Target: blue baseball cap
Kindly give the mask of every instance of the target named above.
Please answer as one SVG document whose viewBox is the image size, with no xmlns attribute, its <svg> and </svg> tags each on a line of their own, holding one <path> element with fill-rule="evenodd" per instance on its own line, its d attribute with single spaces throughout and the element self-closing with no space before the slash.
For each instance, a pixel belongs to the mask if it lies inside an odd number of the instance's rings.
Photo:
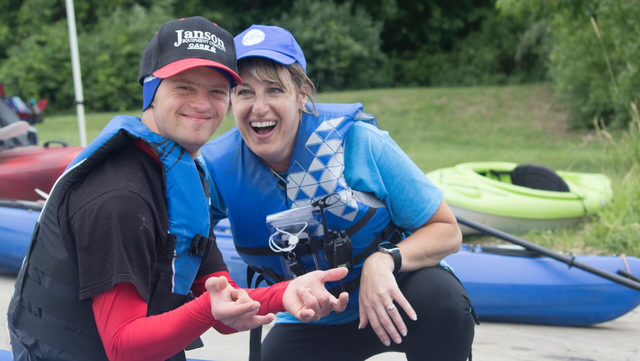
<svg viewBox="0 0 640 361">
<path fill-rule="evenodd" d="M 234 38 L 237 56 L 237 60 L 249 57 L 260 57 L 267 58 L 285 65 L 290 65 L 297 62 L 306 73 L 306 61 L 302 50 L 291 33 L 285 29 L 275 26 L 253 25 Z"/>
</svg>

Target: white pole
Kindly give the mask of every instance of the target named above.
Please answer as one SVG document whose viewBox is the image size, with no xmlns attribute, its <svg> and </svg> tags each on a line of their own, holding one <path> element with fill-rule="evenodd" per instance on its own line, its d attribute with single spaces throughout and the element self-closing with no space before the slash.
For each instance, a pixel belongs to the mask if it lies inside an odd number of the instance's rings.
<svg viewBox="0 0 640 361">
<path fill-rule="evenodd" d="M 83 103 L 84 101 L 82 84 L 77 39 L 77 35 L 73 0 L 66 0 L 66 8 L 68 24 L 68 28 L 71 52 L 74 86 L 78 118 L 78 124 L 80 136 L 80 142 L 83 147 L 87 145 L 86 130 L 84 112 L 84 107 Z"/>
</svg>

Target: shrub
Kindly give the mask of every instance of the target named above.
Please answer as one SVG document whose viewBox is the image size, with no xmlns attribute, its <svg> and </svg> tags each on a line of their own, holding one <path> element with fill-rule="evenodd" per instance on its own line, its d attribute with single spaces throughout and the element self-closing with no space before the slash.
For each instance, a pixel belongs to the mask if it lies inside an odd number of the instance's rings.
<svg viewBox="0 0 640 361">
<path fill-rule="evenodd" d="M 91 31 L 77 34 L 85 105 L 87 109 L 96 111 L 133 109 L 141 106 L 142 96 L 141 87 L 137 82 L 137 71 L 142 51 L 161 23 L 171 18 L 164 6 L 156 5 L 150 9 L 134 6 L 128 9 L 117 9 L 108 16 L 102 17 Z M 43 25 L 41 31 L 31 34 L 8 50 L 8 58 L 0 64 L 0 79 L 5 83 L 7 94 L 18 95 L 24 99 L 33 97 L 49 99 L 48 109 L 55 111 L 73 109 L 75 102 L 75 98 L 69 41 L 66 18 L 49 25 Z"/>
<path fill-rule="evenodd" d="M 387 58 L 380 49 L 381 42 L 380 37 L 382 24 L 374 21 L 364 9 L 355 6 L 349 1 L 339 5 L 329 1 L 298 0 L 293 3 L 291 11 L 282 15 L 280 19 L 273 22 L 291 31 L 303 50 L 307 61 L 307 72 L 320 90 L 335 90 L 369 88 L 384 86 L 390 84 L 390 75 Z"/>
<path fill-rule="evenodd" d="M 498 5 L 504 12 L 537 18 L 551 20 L 552 49 L 550 55 L 549 71 L 558 95 L 569 106 L 572 124 L 577 127 L 592 127 L 596 118 L 607 124 L 622 126 L 630 122 L 632 118 L 629 104 L 640 96 L 640 77 L 637 61 L 640 56 L 640 24 L 636 21 L 640 16 L 640 7 L 637 2 L 624 0 L 575 0 L 571 1 L 499 0 Z"/>
<path fill-rule="evenodd" d="M 0 79 L 5 83 L 6 93 L 12 95 L 17 95 L 25 99 L 32 98 L 47 98 L 49 102 L 48 109 L 61 109 L 70 108 L 74 102 L 73 78 L 72 76 L 68 34 L 66 22 L 59 22 L 54 24 L 43 27 L 41 32 L 34 34 L 14 45 L 7 51 L 8 57 L 0 66 Z"/>
<path fill-rule="evenodd" d="M 462 37 L 448 50 L 427 44 L 414 51 L 401 54 L 392 54 L 391 61 L 394 73 L 394 83 L 399 86 L 412 85 L 461 86 L 499 84 L 539 81 L 545 79 L 546 75 L 545 61 L 548 47 L 545 34 L 545 23 L 535 24 L 529 27 L 529 22 L 513 16 L 497 14 L 494 8 L 480 8 L 473 11 L 474 15 L 469 17 L 477 20 L 478 26 Z"/>
<path fill-rule="evenodd" d="M 81 53 L 85 101 L 88 108 L 98 111 L 123 111 L 142 107 L 142 88 L 137 81 L 139 64 L 141 55 L 147 44 L 162 23 L 171 19 L 171 15 L 166 14 L 162 8 L 155 7 L 149 10 L 137 6 L 130 9 L 118 9 L 109 16 L 101 18 L 94 31 L 81 37 L 82 44 Z"/>
</svg>

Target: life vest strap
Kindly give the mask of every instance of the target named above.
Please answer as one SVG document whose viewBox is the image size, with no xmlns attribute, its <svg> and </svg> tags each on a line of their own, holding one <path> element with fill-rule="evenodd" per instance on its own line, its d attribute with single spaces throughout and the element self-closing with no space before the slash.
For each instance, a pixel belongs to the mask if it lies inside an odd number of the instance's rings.
<svg viewBox="0 0 640 361">
<path fill-rule="evenodd" d="M 92 338 L 60 328 L 56 328 L 56 332 L 51 332 L 51 324 L 32 314 L 21 306 L 18 306 L 18 317 L 15 317 L 13 327 L 26 333 L 45 344 L 59 350 L 73 350 L 73 352 L 65 351 L 90 360 L 107 360 L 101 340 L 98 338 Z"/>
<path fill-rule="evenodd" d="M 50 314 L 70 322 L 81 325 L 85 327 L 94 329 L 96 326 L 92 312 L 86 313 L 91 310 L 88 303 L 73 300 L 63 299 L 51 293 L 28 277 L 26 277 L 23 286 L 23 291 L 22 295 L 23 299 L 31 303 L 35 306 Z"/>
<path fill-rule="evenodd" d="M 354 265 L 358 264 L 362 262 L 377 249 L 378 245 L 384 240 L 388 240 L 391 236 L 390 242 L 396 244 L 402 240 L 402 230 L 391 221 L 384 230 L 378 234 L 378 236 L 366 248 L 353 258 L 353 263 Z"/>
<path fill-rule="evenodd" d="M 391 222 L 387 226 L 366 248 L 353 258 L 353 266 L 362 262 L 377 249 L 377 246 L 383 241 L 388 239 L 395 244 L 402 240 L 402 229 Z M 269 247 L 242 247 L 236 246 L 236 250 L 240 253 L 255 256 L 277 256 L 281 254 L 275 252 Z M 264 269 L 253 266 L 249 266 L 247 272 L 247 282 L 249 286 L 256 272 L 263 274 L 277 282 L 285 280 L 281 276 L 277 275 L 273 270 L 264 268 Z M 298 258 L 303 256 L 312 254 L 322 249 L 323 242 L 320 240 L 303 245 L 298 245 L 294 251 Z M 366 215 L 361 218 L 366 218 Z"/>
<path fill-rule="evenodd" d="M 252 266 L 247 266 L 247 285 L 250 289 L 255 273 L 259 274 L 254 284 L 257 289 L 258 284 L 264 280 L 268 285 L 272 285 L 275 283 L 270 280 L 277 282 L 281 282 L 286 280 L 283 276 L 276 274 L 272 269 L 268 268 L 263 269 Z M 265 276 L 270 277 L 266 278 Z"/>
<path fill-rule="evenodd" d="M 212 238 L 203 236 L 197 233 L 192 240 L 189 250 L 189 256 L 194 255 L 200 256 L 203 260 L 207 259 L 212 249 L 216 245 L 216 241 L 215 234 Z"/>
<path fill-rule="evenodd" d="M 79 288 L 79 282 L 77 276 L 77 271 L 75 266 L 72 262 L 55 259 L 51 252 L 41 246 L 36 242 L 34 242 L 29 259 L 29 264 L 39 269 L 46 274 L 61 282 L 76 288 Z"/>
<path fill-rule="evenodd" d="M 345 292 L 349 293 L 350 294 L 357 290 L 359 288 L 361 276 L 359 274 L 356 278 L 348 282 L 343 284 L 342 286 L 338 287 L 328 290 L 328 292 L 335 296 L 337 298 L 339 297 L 340 293 Z"/>
<path fill-rule="evenodd" d="M 261 357 L 261 350 L 262 330 L 262 326 L 260 326 L 251 330 L 250 331 L 250 338 L 249 357 L 249 361 L 260 361 Z"/>
<path fill-rule="evenodd" d="M 373 207 L 369 207 L 369 208 L 365 214 L 354 224 L 346 230 L 347 235 L 350 237 L 354 235 L 356 233 L 370 221 L 374 216 L 377 210 L 377 209 Z"/>
</svg>

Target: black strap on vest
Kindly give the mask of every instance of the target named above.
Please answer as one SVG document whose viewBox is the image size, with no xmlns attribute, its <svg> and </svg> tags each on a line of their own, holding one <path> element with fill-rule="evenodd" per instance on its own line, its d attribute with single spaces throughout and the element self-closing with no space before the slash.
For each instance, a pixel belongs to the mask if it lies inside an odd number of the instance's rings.
<svg viewBox="0 0 640 361">
<path fill-rule="evenodd" d="M 77 275 L 76 276 L 77 271 L 74 264 L 70 261 L 63 262 L 59 260 L 55 263 L 53 257 L 48 250 L 45 249 L 36 242 L 35 241 L 30 254 L 29 261 L 30 265 L 34 266 L 44 272 L 44 273 L 57 280 L 68 285 L 78 288 L 79 286 Z"/>
<path fill-rule="evenodd" d="M 91 360 L 106 360 L 107 358 L 103 351 L 104 349 L 101 340 L 88 337 L 59 328 L 54 332 L 50 332 L 51 325 L 45 322 L 24 309 L 19 309 L 20 314 L 15 323 L 15 327 L 21 330 L 39 340 L 45 340 L 48 345 L 62 351 L 72 353 L 67 350 L 75 350 L 72 352 L 79 356 Z"/>
<path fill-rule="evenodd" d="M 378 235 L 366 248 L 353 258 L 353 263 L 358 264 L 362 262 L 370 255 L 375 252 L 379 244 L 383 241 L 392 237 L 389 242 L 396 244 L 402 240 L 402 230 L 398 227 L 391 221 L 384 230 L 378 234 Z"/>
<path fill-rule="evenodd" d="M 252 266 L 247 266 L 247 284 L 250 288 L 254 275 L 258 274 L 255 283 L 256 288 L 263 280 L 269 285 L 273 285 L 274 283 L 270 281 L 273 280 L 276 282 L 281 282 L 286 280 L 283 276 L 276 274 L 272 269 L 268 268 L 260 268 Z"/>
<path fill-rule="evenodd" d="M 260 361 L 261 355 L 262 325 L 250 330 L 250 340 L 249 357 L 249 361 Z M 264 273 L 264 270 L 260 270 L 249 266 L 247 268 L 247 286 L 251 289 L 253 279 L 256 273 L 259 272 L 253 287 L 257 288 L 260 283 L 264 281 L 271 285 L 272 283 L 267 280 L 261 273 Z M 274 275 L 275 275 L 272 270 L 268 270 Z"/>
<path fill-rule="evenodd" d="M 397 243 L 402 240 L 402 230 L 391 221 L 388 226 L 381 232 L 368 247 L 353 258 L 353 264 L 357 264 L 363 261 L 372 253 L 376 250 L 378 245 L 384 240 L 391 238 L 391 243 Z M 250 338 L 249 361 L 260 361 L 261 353 L 262 326 L 250 330 Z M 255 288 L 263 280 L 270 282 L 261 274 L 264 274 L 274 280 L 281 280 L 279 276 L 271 269 L 261 269 L 251 266 L 247 266 L 247 284 L 250 288 L 256 272 L 259 274 L 255 282 Z M 359 288 L 360 280 L 360 275 L 354 279 L 344 284 L 340 287 L 334 288 L 328 291 L 337 298 L 341 292 L 345 291 L 350 294 Z M 358 231 L 372 218 L 375 213 L 375 209 L 370 208 L 368 212 L 355 224 L 346 231 L 349 236 L 353 235 Z M 239 251 L 244 250 L 248 251 L 243 253 L 253 255 L 274 255 L 274 252 L 268 247 L 257 247 L 253 248 L 235 247 Z M 296 249 L 296 253 L 298 254 L 299 245 Z M 321 240 L 316 243 L 322 243 Z"/>
<path fill-rule="evenodd" d="M 372 219 L 375 214 L 377 210 L 376 208 L 370 207 L 366 213 L 358 221 L 346 230 L 347 235 L 350 237 L 354 235 L 356 233 L 363 227 Z"/>
<path fill-rule="evenodd" d="M 323 249 L 323 240 L 317 240 L 309 243 L 296 245 L 295 254 L 301 257 L 306 255 L 310 255 L 322 249 Z M 253 256 L 272 256 L 277 254 L 268 246 L 262 247 L 244 247 L 236 246 L 236 250 L 240 253 Z M 376 208 L 370 207 L 368 211 L 356 223 L 345 231 L 350 238 L 372 219 L 376 212 Z"/>
<path fill-rule="evenodd" d="M 250 340 L 249 357 L 249 361 L 260 361 L 261 357 L 261 348 L 262 330 L 262 326 L 260 326 L 250 330 Z"/>
<path fill-rule="evenodd" d="M 357 290 L 359 288 L 360 280 L 361 276 L 359 275 L 354 279 L 348 282 L 343 284 L 343 287 L 338 287 L 328 290 L 329 294 L 330 293 L 337 298 L 342 292 L 346 292 L 350 294 Z"/>
<path fill-rule="evenodd" d="M 27 276 L 23 285 L 22 297 L 26 300 L 40 308 L 44 311 L 70 322 L 81 325 L 85 327 L 95 329 L 96 326 L 92 312 L 87 313 L 88 308 L 81 306 L 86 302 L 74 301 L 61 298 L 49 292 Z"/>
<path fill-rule="evenodd" d="M 358 254 L 353 260 L 354 264 L 357 264 L 363 261 L 376 250 L 378 245 L 384 240 L 391 238 L 390 241 L 395 244 L 402 240 L 402 232 L 399 227 L 392 223 L 390 223 L 367 248 Z M 334 288 L 328 291 L 336 297 L 338 297 L 341 292 L 345 291 L 350 294 L 359 288 L 360 276 L 359 276 L 354 279 L 344 284 L 344 289 L 341 287 Z"/>
<path fill-rule="evenodd" d="M 20 295 L 21 301 L 17 302 L 11 318 L 14 326 L 51 347 L 91 360 L 108 360 L 97 331 L 94 338 L 87 334 L 76 333 L 56 326 L 46 319 L 54 317 L 95 331 L 96 327 L 91 307 L 89 301 L 83 301 L 64 299 L 44 288 L 30 278 L 27 273 L 22 275 L 20 289 Z M 59 260 L 55 262 L 55 256 L 36 242 L 32 242 L 27 263 L 21 272 L 35 272 L 39 270 L 54 280 L 68 285 L 77 289 L 78 281 L 71 268 L 75 266 L 70 261 L 64 262 Z M 31 313 L 22 302 L 28 302 L 33 308 L 37 308 L 43 311 L 37 316 Z M 33 234 L 37 236 L 38 226 Z M 56 332 L 51 332 L 54 327 Z"/>
<path fill-rule="evenodd" d="M 402 234 L 403 230 L 391 222 L 385 228 L 368 247 L 353 258 L 353 263 L 357 265 L 377 249 L 378 244 L 392 236 L 394 236 L 390 241 L 397 244 L 402 238 Z M 280 255 L 279 253 L 275 253 L 270 247 L 247 247 L 235 246 L 238 253 L 254 256 L 269 256 Z M 294 249 L 297 256 L 301 257 L 306 255 L 310 255 L 322 249 L 322 241 L 318 239 L 318 241 L 303 245 L 299 245 Z M 348 232 L 354 228 L 353 226 L 346 232 L 350 237 L 353 233 Z M 267 274 L 262 269 L 258 271 Z M 362 227 L 360 226 L 356 231 Z M 278 279 L 278 277 L 272 279 Z"/>
<path fill-rule="evenodd" d="M 353 265 L 363 262 L 369 255 L 376 251 L 378 245 L 383 241 L 389 239 L 390 242 L 396 244 L 402 240 L 404 230 L 397 226 L 391 221 L 387 226 L 366 248 L 353 258 Z M 269 280 L 262 275 L 264 275 L 277 282 L 285 281 L 282 277 L 276 274 L 273 270 L 266 268 L 261 269 L 253 266 L 248 266 L 247 271 L 247 283 L 250 287 L 256 273 L 259 274 L 256 280 L 255 287 L 263 280 Z M 240 252 L 239 248 L 250 250 L 252 255 L 277 255 L 268 247 L 245 248 L 241 247 L 236 247 Z M 344 284 L 344 290 L 350 293 L 358 289 L 360 276 Z M 342 288 L 336 288 L 329 291 L 337 297 L 340 293 Z M 359 226 L 355 231 L 357 232 L 362 226 Z M 298 254 L 298 247 L 296 247 L 296 254 Z M 354 230 L 353 226 L 348 230 Z"/>
<path fill-rule="evenodd" d="M 216 244 L 216 239 L 214 234 L 212 238 L 203 236 L 197 233 L 192 240 L 189 250 L 189 256 L 194 254 L 200 256 L 203 260 L 207 259 L 212 249 Z"/>
</svg>

